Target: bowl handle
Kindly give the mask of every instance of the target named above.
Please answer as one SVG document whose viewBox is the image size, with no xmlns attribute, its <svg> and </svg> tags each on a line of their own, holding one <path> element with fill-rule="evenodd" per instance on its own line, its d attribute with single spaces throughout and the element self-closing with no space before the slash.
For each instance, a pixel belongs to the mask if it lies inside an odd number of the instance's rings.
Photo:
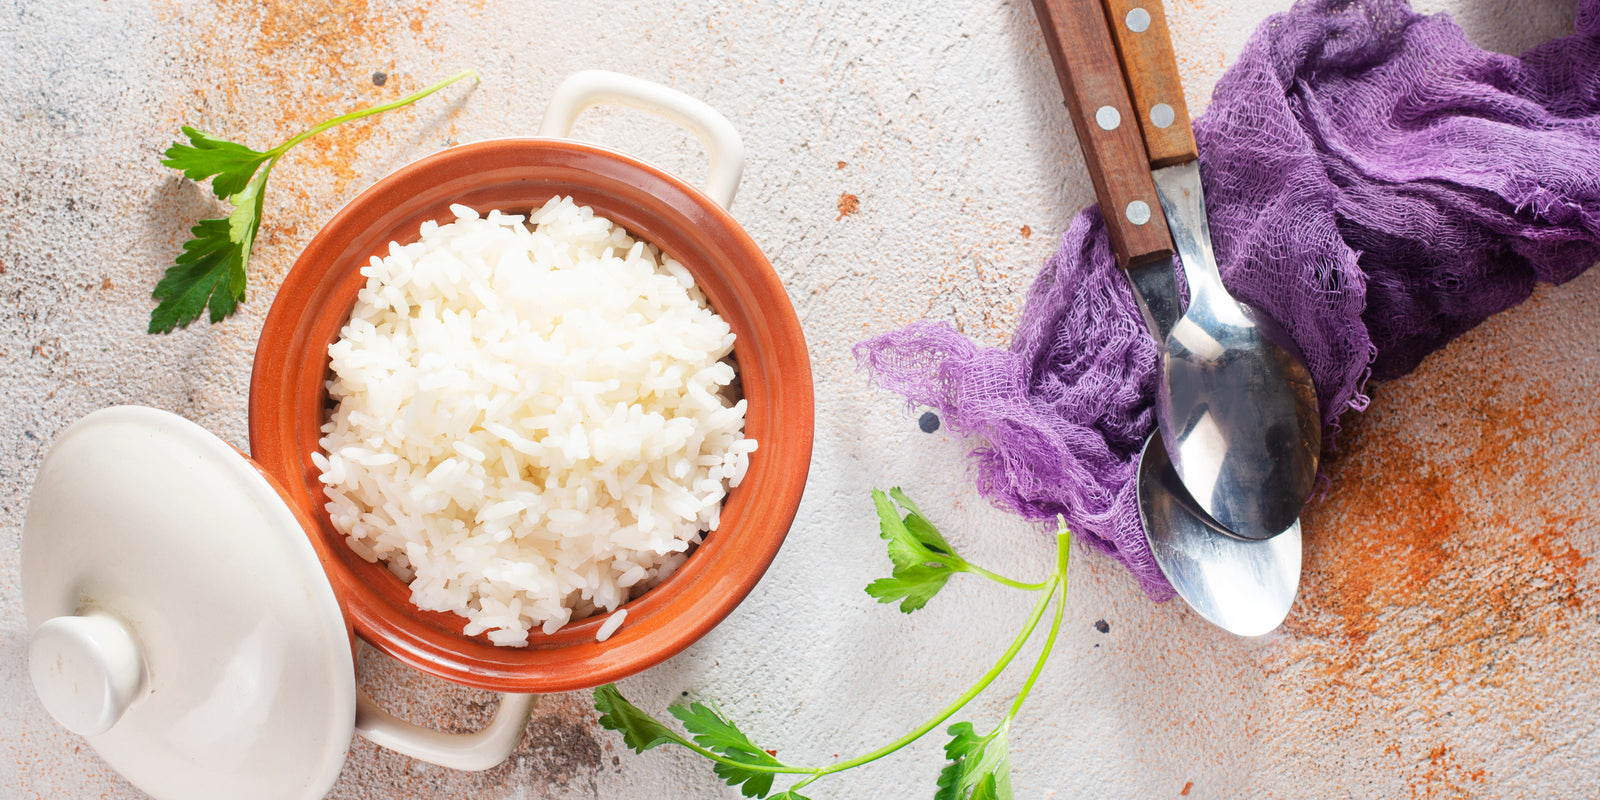
<svg viewBox="0 0 1600 800">
<path fill-rule="evenodd" d="M 363 692 L 358 689 L 355 728 L 362 736 L 380 746 L 423 761 L 457 770 L 480 771 L 489 769 L 503 762 L 520 742 L 531 714 L 534 696 L 529 694 L 502 694 L 499 707 L 494 716 L 484 728 L 473 734 L 454 734 L 421 727 L 405 721 L 380 708 Z"/>
<path fill-rule="evenodd" d="M 707 150 L 710 164 L 705 192 L 724 209 L 730 209 L 742 174 L 744 159 L 742 141 L 737 131 L 725 117 L 702 101 L 663 85 L 614 72 L 591 70 L 572 74 L 558 87 L 547 109 L 538 134 L 545 137 L 567 138 L 578 116 L 587 108 L 601 104 L 623 105 L 651 112 L 678 124 L 695 134 Z"/>
</svg>

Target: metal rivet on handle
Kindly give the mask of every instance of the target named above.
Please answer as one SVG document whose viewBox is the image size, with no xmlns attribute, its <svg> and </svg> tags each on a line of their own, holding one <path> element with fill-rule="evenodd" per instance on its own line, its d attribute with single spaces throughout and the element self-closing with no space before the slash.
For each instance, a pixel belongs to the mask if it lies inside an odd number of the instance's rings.
<svg viewBox="0 0 1600 800">
<path fill-rule="evenodd" d="M 1175 112 L 1172 106 L 1164 103 L 1158 103 L 1151 108 L 1150 115 L 1151 122 L 1158 128 L 1166 128 L 1172 125 L 1175 121 Z"/>
<path fill-rule="evenodd" d="M 1136 7 L 1128 12 L 1125 18 L 1125 23 L 1128 29 L 1136 33 L 1141 33 L 1147 30 L 1151 23 L 1151 16 L 1145 9 Z"/>
<path fill-rule="evenodd" d="M 1142 225 L 1147 223 L 1151 218 L 1151 207 L 1144 201 L 1135 200 L 1129 203 L 1124 214 L 1128 221 L 1135 225 Z"/>
<path fill-rule="evenodd" d="M 1117 109 L 1108 105 L 1100 107 L 1096 112 L 1095 117 L 1097 124 L 1104 130 L 1110 131 L 1116 129 L 1120 123 L 1120 114 Z"/>
</svg>

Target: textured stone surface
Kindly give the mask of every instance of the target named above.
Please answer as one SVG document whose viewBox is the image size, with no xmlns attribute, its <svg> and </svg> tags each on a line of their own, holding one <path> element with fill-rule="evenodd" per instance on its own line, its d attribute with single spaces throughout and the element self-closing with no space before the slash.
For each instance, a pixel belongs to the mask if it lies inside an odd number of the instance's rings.
<svg viewBox="0 0 1600 800">
<path fill-rule="evenodd" d="M 682 696 L 713 700 L 786 759 L 813 764 L 869 750 L 912 727 L 963 689 L 1008 642 L 1031 601 L 1012 591 L 963 580 L 913 617 L 876 605 L 859 590 L 885 568 L 865 486 L 902 485 L 973 558 L 1006 574 L 1042 574 L 1050 554 L 1046 535 L 987 506 L 968 485 L 961 442 L 919 429 L 919 411 L 869 387 L 848 354 L 857 339 L 923 317 L 948 319 L 985 343 L 1004 342 L 1033 274 L 1091 191 L 1028 3 L 1014 0 L 520 4 L 350 0 L 113 3 L 0 1 L 0 364 L 0 798 L 139 797 L 82 742 L 51 722 L 28 687 L 18 569 L 21 520 L 42 453 L 67 424 L 103 405 L 137 402 L 182 413 L 244 447 L 251 350 L 276 286 L 320 223 L 383 173 L 451 143 L 529 133 L 562 76 L 598 66 L 663 81 L 709 101 L 743 133 L 750 156 L 735 213 L 771 257 L 805 323 L 818 385 L 817 443 L 808 492 L 788 542 L 763 583 L 728 621 L 684 654 L 623 684 L 630 696 L 653 711 Z M 1065 633 L 1013 736 L 1018 797 L 1541 797 L 1590 795 L 1600 758 L 1596 547 L 1600 547 L 1600 336 L 1589 317 L 1600 298 L 1597 272 L 1491 320 L 1397 383 L 1375 388 L 1373 408 L 1350 426 L 1330 464 L 1330 490 L 1306 512 L 1307 562 L 1301 597 L 1282 631 L 1253 642 L 1225 636 L 1176 603 L 1154 605 L 1108 560 L 1078 553 Z M 159 338 L 143 334 L 150 289 L 195 220 L 219 208 L 206 192 L 156 163 L 182 123 L 263 147 L 341 111 L 395 97 L 468 65 L 485 78 L 374 122 L 340 128 L 294 152 L 274 173 L 248 301 L 235 319 Z M 586 696 L 544 697 L 513 760 L 485 774 L 452 773 L 356 741 L 333 798 L 734 798 L 700 761 L 671 750 L 636 756 L 596 725 Z M 1288 2 L 1169 1 L 1191 107 L 1198 109 L 1255 24 Z M 1421 9 L 1454 11 L 1474 42 L 1509 53 L 1570 29 L 1572 0 L 1418 0 Z M 472 728 L 493 705 L 491 695 L 444 684 L 367 652 L 362 681 L 399 713 L 443 727 Z M 594 110 L 574 133 L 631 151 L 694 180 L 706 174 L 698 144 L 669 125 L 629 110 Z M 933 737 L 876 765 L 814 785 L 816 797 L 899 798 L 931 795 L 942 744 Z M 1002 713 L 1020 673 L 963 713 L 981 725 Z"/>
</svg>

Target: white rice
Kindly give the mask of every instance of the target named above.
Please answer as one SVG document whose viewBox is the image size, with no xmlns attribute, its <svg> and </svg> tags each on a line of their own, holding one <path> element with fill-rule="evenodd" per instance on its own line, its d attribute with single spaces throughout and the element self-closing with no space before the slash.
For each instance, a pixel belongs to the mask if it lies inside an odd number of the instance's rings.
<svg viewBox="0 0 1600 800">
<path fill-rule="evenodd" d="M 606 641 L 624 622 L 628 613 L 627 608 L 614 612 L 601 626 L 596 633 L 596 640 L 600 642 Z"/>
<path fill-rule="evenodd" d="M 571 620 L 616 609 L 678 568 L 705 531 L 716 530 L 725 493 L 742 479 L 757 443 L 742 436 L 746 402 L 724 397 L 736 374 L 729 360 L 735 338 L 680 264 L 568 198 L 555 198 L 528 218 L 453 206 L 456 223 L 424 223 L 419 243 L 390 246 L 388 258 L 373 257 L 351 318 L 331 348 L 330 396 L 337 404 L 313 461 L 322 470 L 330 517 L 355 552 L 407 581 L 418 608 L 463 614 L 467 636 L 485 632 L 496 645 L 525 645 L 532 627 L 550 634 Z M 602 627 L 601 641 L 624 620 L 618 612 Z"/>
</svg>

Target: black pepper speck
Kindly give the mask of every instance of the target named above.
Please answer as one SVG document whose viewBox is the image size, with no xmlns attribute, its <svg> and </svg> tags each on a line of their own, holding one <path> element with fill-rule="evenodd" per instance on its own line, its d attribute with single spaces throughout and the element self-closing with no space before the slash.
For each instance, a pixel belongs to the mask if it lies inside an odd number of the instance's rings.
<svg viewBox="0 0 1600 800">
<path fill-rule="evenodd" d="M 941 424 L 939 416 L 931 411 L 924 413 L 919 419 L 918 424 L 921 431 L 925 433 L 932 433 L 938 430 Z"/>
<path fill-rule="evenodd" d="M 1109 623 L 1103 619 L 1099 619 L 1094 624 L 1094 628 L 1099 632 L 1103 634 L 1108 633 L 1110 629 Z"/>
<path fill-rule="evenodd" d="M 374 85 L 379 87 L 384 86 L 387 81 L 388 76 L 383 71 L 376 71 L 371 75 L 371 80 Z"/>
</svg>

